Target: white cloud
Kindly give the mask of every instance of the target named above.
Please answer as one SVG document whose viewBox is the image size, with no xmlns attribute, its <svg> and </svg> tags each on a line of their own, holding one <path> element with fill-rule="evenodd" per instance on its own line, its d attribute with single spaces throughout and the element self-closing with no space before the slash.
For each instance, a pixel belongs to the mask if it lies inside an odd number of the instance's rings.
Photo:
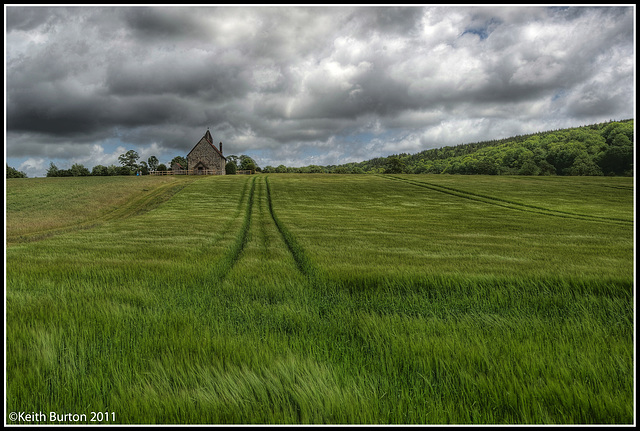
<svg viewBox="0 0 640 431">
<path fill-rule="evenodd" d="M 21 163 L 17 169 L 17 170 L 25 173 L 28 177 L 43 176 L 42 172 L 46 170 L 49 166 L 46 160 L 42 158 L 29 158 Z"/>
<path fill-rule="evenodd" d="M 358 7 L 6 7 L 6 154 L 25 163 L 29 159 L 79 160 L 88 165 L 117 163 L 118 144 L 125 150 L 136 149 L 145 160 L 151 155 L 166 160 L 189 151 L 209 126 L 216 141 L 223 141 L 226 155 L 253 152 L 272 164 L 325 160 L 335 163 L 359 157 L 418 151 L 426 148 L 505 137 L 504 133 L 527 133 L 533 124 L 541 130 L 632 117 L 635 85 L 634 11 L 632 7 Z"/>
</svg>

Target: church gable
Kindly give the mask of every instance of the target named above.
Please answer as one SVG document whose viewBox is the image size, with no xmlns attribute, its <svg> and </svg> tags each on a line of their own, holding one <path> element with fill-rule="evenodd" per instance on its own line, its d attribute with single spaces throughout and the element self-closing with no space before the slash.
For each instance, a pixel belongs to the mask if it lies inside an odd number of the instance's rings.
<svg viewBox="0 0 640 431">
<path fill-rule="evenodd" d="M 208 129 L 205 134 L 193 148 L 187 156 L 188 166 L 189 171 L 194 174 L 225 175 L 226 158 L 222 155 L 222 142 L 219 148 L 213 145 L 213 140 Z"/>
</svg>

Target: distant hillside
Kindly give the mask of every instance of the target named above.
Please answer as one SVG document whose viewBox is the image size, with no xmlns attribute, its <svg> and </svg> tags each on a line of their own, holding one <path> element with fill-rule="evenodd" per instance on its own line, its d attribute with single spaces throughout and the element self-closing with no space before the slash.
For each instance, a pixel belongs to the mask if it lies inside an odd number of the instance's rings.
<svg viewBox="0 0 640 431">
<path fill-rule="evenodd" d="M 310 166 L 303 168 L 287 168 L 287 172 L 366 173 L 430 173 L 512 175 L 606 175 L 633 176 L 633 165 L 634 119 L 629 119 L 573 128 L 542 132 L 503 139 L 451 146 L 423 151 L 415 154 L 398 154 L 357 163 L 351 163 L 335 166 Z M 263 171 L 270 172 L 270 166 Z"/>
</svg>

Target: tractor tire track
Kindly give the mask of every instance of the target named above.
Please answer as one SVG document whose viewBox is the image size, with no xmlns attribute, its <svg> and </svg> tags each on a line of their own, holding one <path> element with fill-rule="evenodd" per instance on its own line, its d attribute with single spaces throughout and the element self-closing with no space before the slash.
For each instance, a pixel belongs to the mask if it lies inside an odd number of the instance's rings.
<svg viewBox="0 0 640 431">
<path fill-rule="evenodd" d="M 268 207 L 270 215 L 287 247 L 294 259 L 297 268 L 312 284 L 316 284 L 320 274 L 317 268 L 304 249 L 294 236 L 286 227 L 278 217 L 274 211 L 271 187 L 268 177 L 265 177 L 266 191 Z"/>
<path fill-rule="evenodd" d="M 239 259 L 247 243 L 249 234 L 254 203 L 256 180 L 255 176 L 251 182 L 250 190 L 245 210 L 243 223 L 233 243 L 230 247 L 228 252 L 224 254 L 222 258 L 215 263 L 209 276 L 219 282 L 223 281 Z M 246 186 L 242 194 L 238 208 L 238 213 L 240 212 L 242 201 L 246 192 Z"/>
<path fill-rule="evenodd" d="M 547 208 L 510 201 L 490 196 L 482 195 L 449 187 L 437 185 L 421 181 L 417 181 L 409 179 L 386 175 L 379 175 L 380 177 L 405 183 L 457 197 L 500 207 L 542 215 L 549 216 L 587 221 L 622 225 L 626 226 L 633 225 L 633 221 L 610 217 L 594 216 L 557 210 L 552 210 Z"/>
</svg>

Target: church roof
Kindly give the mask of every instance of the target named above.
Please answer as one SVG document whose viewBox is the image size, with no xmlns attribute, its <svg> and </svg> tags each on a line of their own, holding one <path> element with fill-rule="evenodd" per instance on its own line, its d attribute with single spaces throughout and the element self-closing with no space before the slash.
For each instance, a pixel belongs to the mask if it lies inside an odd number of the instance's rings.
<svg viewBox="0 0 640 431">
<path fill-rule="evenodd" d="M 204 137 L 210 144 L 214 144 L 213 143 L 212 137 L 209 130 L 207 129 L 206 133 L 205 133 Z"/>
<path fill-rule="evenodd" d="M 192 149 L 187 156 L 200 144 L 203 140 L 207 142 L 214 151 L 219 154 L 222 158 L 226 160 L 226 157 L 224 157 L 220 149 L 213 144 L 213 140 L 209 130 L 207 129 L 206 133 L 204 135 L 196 144 Z"/>
</svg>

